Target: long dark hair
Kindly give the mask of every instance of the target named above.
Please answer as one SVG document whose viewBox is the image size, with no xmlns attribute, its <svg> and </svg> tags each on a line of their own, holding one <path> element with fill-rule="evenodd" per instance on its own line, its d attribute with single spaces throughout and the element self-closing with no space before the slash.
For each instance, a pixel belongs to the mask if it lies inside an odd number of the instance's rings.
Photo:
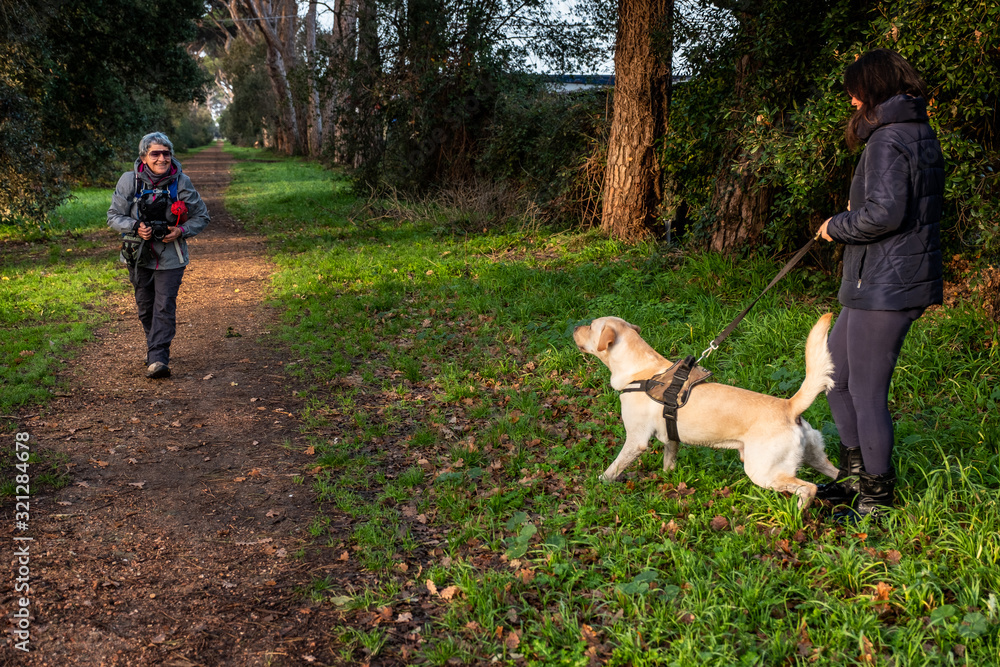
<svg viewBox="0 0 1000 667">
<path fill-rule="evenodd" d="M 861 108 L 855 111 L 848 123 L 846 137 L 849 146 L 852 150 L 863 142 L 857 135 L 858 125 L 864 120 L 870 123 L 875 123 L 875 108 L 890 98 L 900 94 L 906 94 L 927 99 L 926 85 L 924 81 L 912 66 L 899 54 L 888 49 L 880 48 L 865 52 L 844 70 L 844 87 L 847 93 L 862 102 Z"/>
</svg>

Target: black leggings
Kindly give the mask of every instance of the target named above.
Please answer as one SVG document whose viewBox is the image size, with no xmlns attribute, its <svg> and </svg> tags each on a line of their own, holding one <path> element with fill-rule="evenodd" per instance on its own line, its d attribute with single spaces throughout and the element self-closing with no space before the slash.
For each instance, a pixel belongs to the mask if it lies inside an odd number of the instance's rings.
<svg viewBox="0 0 1000 667">
<path fill-rule="evenodd" d="M 828 394 L 828 401 L 843 445 L 849 449 L 861 447 L 866 473 L 880 475 L 892 471 L 891 455 L 894 442 L 893 423 L 888 407 L 888 393 L 893 372 L 905 337 L 911 325 L 923 313 L 924 307 L 899 311 L 873 311 L 853 309 L 844 307 L 829 336 L 828 345 L 834 364 L 834 387 Z"/>
</svg>

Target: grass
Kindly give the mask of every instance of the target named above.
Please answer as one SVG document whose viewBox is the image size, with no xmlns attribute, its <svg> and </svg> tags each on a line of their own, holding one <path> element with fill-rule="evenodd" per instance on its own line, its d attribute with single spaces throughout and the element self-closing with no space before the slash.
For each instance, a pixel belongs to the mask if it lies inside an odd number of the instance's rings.
<svg viewBox="0 0 1000 667">
<path fill-rule="evenodd" d="M 799 514 L 794 500 L 750 484 L 733 452 L 681 447 L 677 470 L 664 474 L 656 446 L 634 465 L 627 483 L 604 486 L 596 477 L 611 462 L 624 436 L 606 368 L 578 353 L 568 334 L 581 321 L 613 313 L 641 326 L 648 341 L 667 356 L 698 354 L 777 270 L 778 263 L 624 246 L 594 233 L 501 225 L 471 228 L 462 210 L 381 200 L 362 207 L 343 178 L 307 163 L 233 149 L 240 161 L 226 203 L 232 213 L 268 237 L 278 266 L 271 297 L 286 315 L 284 335 L 308 388 L 307 432 L 315 448 L 321 515 L 309 528 L 317 543 L 337 550 L 368 574 L 363 578 L 318 584 L 311 595 L 347 610 L 336 653 L 345 665 L 377 657 L 388 664 L 649 665 L 1000 665 L 1000 533 L 997 407 L 998 343 L 996 328 L 971 306 L 936 308 L 916 323 L 906 342 L 890 399 L 897 425 L 898 501 L 889 529 L 867 524 L 846 531 L 818 507 Z M 707 363 L 719 381 L 788 396 L 804 376 L 803 342 L 820 313 L 836 308 L 834 279 L 800 268 L 763 301 Z M 836 450 L 836 430 L 822 397 L 805 414 Z M 350 519 L 351 531 L 330 529 L 333 516 Z M 379 631 L 380 613 L 393 631 Z"/>
<path fill-rule="evenodd" d="M 106 213 L 110 198 L 110 190 L 89 188 L 75 192 L 73 198 L 54 212 L 45 229 L 0 227 L 0 383 L 4 387 L 0 397 L 0 413 L 7 414 L 22 406 L 44 402 L 58 390 L 56 374 L 90 337 L 95 327 L 109 318 L 104 299 L 110 292 L 122 289 L 122 274 L 117 262 L 117 240 L 106 230 Z"/>
</svg>

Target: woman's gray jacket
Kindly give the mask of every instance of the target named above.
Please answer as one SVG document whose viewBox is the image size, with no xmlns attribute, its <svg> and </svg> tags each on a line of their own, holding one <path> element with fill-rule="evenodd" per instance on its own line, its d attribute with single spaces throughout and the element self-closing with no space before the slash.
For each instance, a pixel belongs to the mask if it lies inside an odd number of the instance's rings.
<svg viewBox="0 0 1000 667">
<path fill-rule="evenodd" d="M 867 140 L 850 188 L 850 210 L 833 216 L 828 222 L 827 233 L 835 240 L 845 244 L 843 277 L 838 297 L 843 306 L 865 310 L 901 310 L 943 303 L 943 272 L 940 233 L 944 186 L 944 163 L 940 145 L 929 123 L 924 99 L 899 94 L 875 108 L 875 122 L 862 121 L 858 128 L 859 139 Z"/>
<path fill-rule="evenodd" d="M 152 249 L 149 260 L 142 264 L 144 268 L 162 270 L 179 268 L 188 264 L 189 258 L 186 240 L 200 233 L 210 221 L 208 208 L 193 186 L 190 179 L 182 170 L 180 162 L 172 158 L 171 177 L 159 183 L 157 187 L 165 190 L 175 179 L 177 183 L 177 200 L 185 202 L 188 210 L 188 219 L 181 224 L 183 231 L 181 238 L 167 244 L 157 241 L 149 241 Z M 138 174 L 141 189 L 152 189 L 152 181 L 144 164 L 137 159 L 132 171 L 126 172 L 119 178 L 107 216 L 108 225 L 117 232 L 124 234 L 133 234 L 138 220 L 138 202 L 134 201 L 136 178 Z M 170 226 L 177 226 L 176 217 L 168 211 L 167 220 Z"/>
</svg>

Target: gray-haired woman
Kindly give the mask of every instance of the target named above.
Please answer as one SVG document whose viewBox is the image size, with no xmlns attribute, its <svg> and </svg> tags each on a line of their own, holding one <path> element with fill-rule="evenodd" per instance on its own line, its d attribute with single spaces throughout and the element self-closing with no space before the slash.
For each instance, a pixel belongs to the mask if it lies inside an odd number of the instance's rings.
<svg viewBox="0 0 1000 667">
<path fill-rule="evenodd" d="M 170 345 L 176 330 L 176 301 L 185 268 L 189 261 L 186 239 L 193 237 L 203 230 L 210 220 L 207 208 L 177 160 L 173 158 L 173 146 L 166 134 L 156 132 L 144 135 L 139 145 L 139 155 L 132 170 L 120 176 L 107 216 L 108 225 L 123 237 L 121 259 L 128 267 L 130 280 L 134 288 L 138 315 L 145 331 L 147 344 L 146 375 L 150 378 L 169 378 Z"/>
</svg>

